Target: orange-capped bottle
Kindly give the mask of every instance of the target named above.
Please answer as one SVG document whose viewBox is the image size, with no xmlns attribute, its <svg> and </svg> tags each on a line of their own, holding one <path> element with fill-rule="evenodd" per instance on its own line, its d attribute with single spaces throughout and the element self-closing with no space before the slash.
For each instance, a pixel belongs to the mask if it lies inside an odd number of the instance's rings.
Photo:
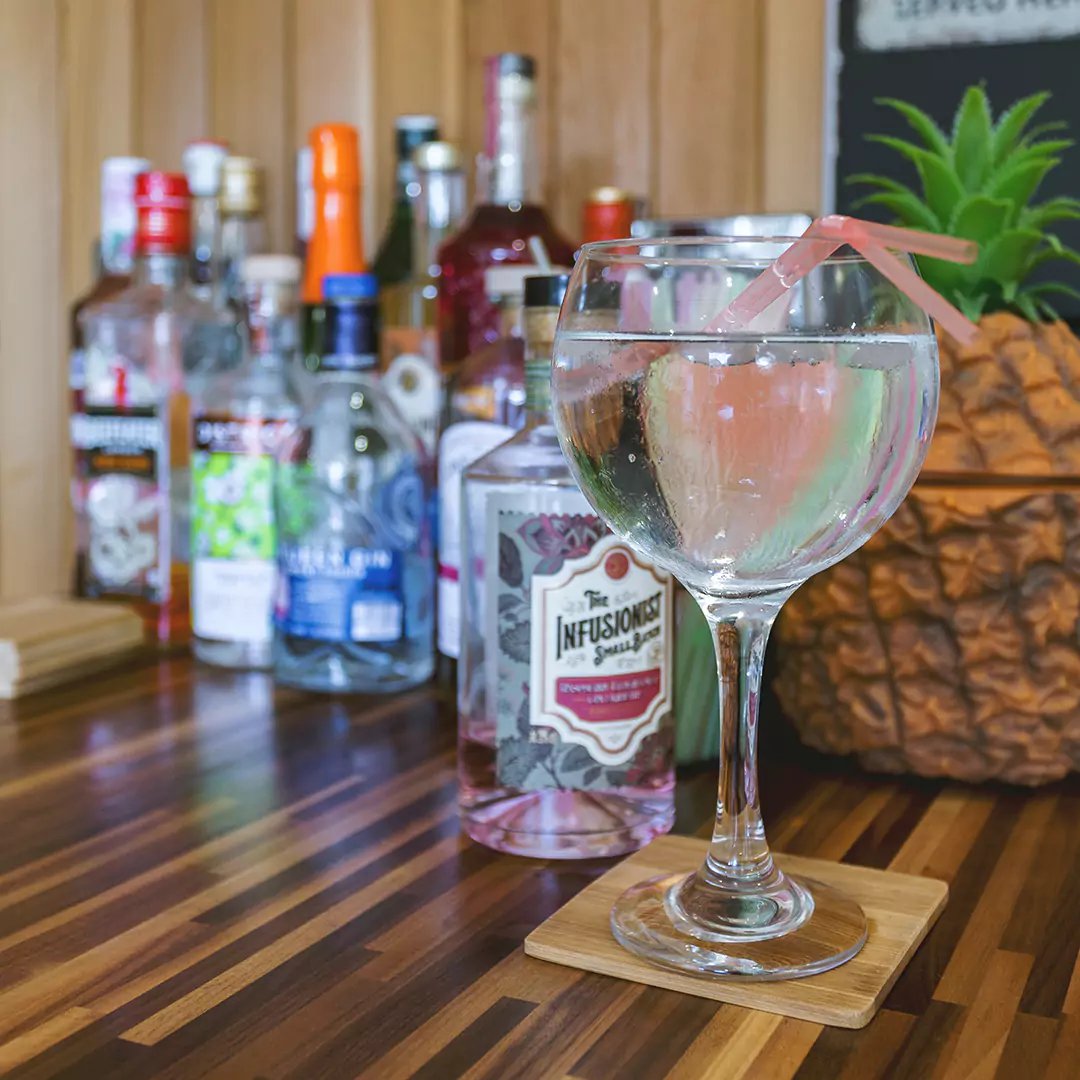
<svg viewBox="0 0 1080 1080">
<path fill-rule="evenodd" d="M 309 144 L 313 152 L 313 186 L 315 197 L 315 216 L 314 227 L 308 244 L 302 297 L 304 304 L 318 304 L 322 298 L 322 278 L 328 274 L 357 273 L 365 271 L 360 210 L 361 173 L 357 129 L 341 122 L 318 125 L 309 133 Z"/>
</svg>

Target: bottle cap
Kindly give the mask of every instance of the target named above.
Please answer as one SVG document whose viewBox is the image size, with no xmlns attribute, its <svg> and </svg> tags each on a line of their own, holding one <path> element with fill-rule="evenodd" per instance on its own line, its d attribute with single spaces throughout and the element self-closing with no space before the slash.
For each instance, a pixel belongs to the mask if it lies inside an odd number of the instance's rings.
<svg viewBox="0 0 1080 1080">
<path fill-rule="evenodd" d="M 535 59 L 531 56 L 524 53 L 500 53 L 488 58 L 488 62 L 497 72 L 499 76 L 519 75 L 528 79 L 535 79 L 536 65 Z"/>
<path fill-rule="evenodd" d="M 318 190 L 329 188 L 357 188 L 361 183 L 358 133 L 355 127 L 342 123 L 330 123 L 316 126 L 309 134 L 309 143 L 313 151 L 312 184 Z"/>
<path fill-rule="evenodd" d="M 555 273 L 546 275 L 526 277 L 524 284 L 524 304 L 526 308 L 556 308 L 561 306 L 566 293 L 570 278 L 569 273 Z"/>
<path fill-rule="evenodd" d="M 228 155 L 228 144 L 222 141 L 203 139 L 190 142 L 183 152 L 183 166 L 191 194 L 196 197 L 213 197 L 220 191 L 222 166 Z"/>
<path fill-rule="evenodd" d="M 240 277 L 245 282 L 298 285 L 302 274 L 302 265 L 300 260 L 293 256 L 281 254 L 258 254 L 248 256 L 242 261 Z"/>
<path fill-rule="evenodd" d="M 591 204 L 611 204 L 628 203 L 632 200 L 628 192 L 621 188 L 609 185 L 595 188 L 591 190 L 586 201 Z"/>
<path fill-rule="evenodd" d="M 136 250 L 146 254 L 160 253 L 169 254 L 186 253 L 190 245 L 190 197 L 187 179 L 181 174 L 152 171 L 138 174 L 135 184 L 135 203 L 138 216 Z"/>
<path fill-rule="evenodd" d="M 446 141 L 430 141 L 418 146 L 414 152 L 413 159 L 414 164 L 421 173 L 440 171 L 455 171 L 461 169 L 461 156 L 456 145 Z"/>
<path fill-rule="evenodd" d="M 262 168 L 257 160 L 251 157 L 231 156 L 226 158 L 222 166 L 220 206 L 223 213 L 259 213 L 262 209 Z"/>
<path fill-rule="evenodd" d="M 102 163 L 101 184 L 103 196 L 107 191 L 115 191 L 126 196 L 129 200 L 133 198 L 135 177 L 139 174 L 151 170 L 150 160 L 140 157 L 114 156 L 105 158 Z"/>
<path fill-rule="evenodd" d="M 414 149 L 423 144 L 438 139 L 438 123 L 435 117 L 428 115 L 402 115 L 395 119 L 395 141 L 397 154 L 399 161 L 408 162 L 412 160 Z"/>
<path fill-rule="evenodd" d="M 323 299 L 329 301 L 359 301 L 376 299 L 378 294 L 378 280 L 374 274 L 367 273 L 326 274 L 322 280 Z"/>
</svg>

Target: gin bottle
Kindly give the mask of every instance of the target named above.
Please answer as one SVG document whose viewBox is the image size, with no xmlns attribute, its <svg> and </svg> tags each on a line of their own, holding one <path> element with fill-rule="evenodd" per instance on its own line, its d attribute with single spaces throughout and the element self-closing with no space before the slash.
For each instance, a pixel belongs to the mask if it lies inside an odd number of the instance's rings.
<svg viewBox="0 0 1080 1080">
<path fill-rule="evenodd" d="M 463 633 L 458 673 L 460 805 L 464 828 L 473 839 L 504 852 L 550 858 L 600 858 L 633 850 L 672 826 L 674 812 L 671 696 L 672 580 L 608 532 L 571 478 L 559 446 L 550 413 L 550 365 L 555 323 L 568 278 L 555 275 L 529 278 L 525 285 L 526 425 L 519 433 L 472 464 L 463 479 Z"/>
<path fill-rule="evenodd" d="M 274 670 L 279 682 L 308 689 L 332 692 L 405 690 L 429 679 L 434 669 L 433 630 L 434 559 L 431 534 L 429 458 L 379 382 L 377 371 L 377 282 L 372 274 L 327 275 L 322 282 L 324 318 L 320 325 L 314 385 L 295 435 L 285 441 L 279 454 L 275 489 L 278 533 L 278 592 L 275 611 Z"/>
<path fill-rule="evenodd" d="M 192 476 L 191 607 L 194 655 L 205 662 L 228 668 L 269 668 L 272 650 L 272 612 L 276 571 L 276 534 L 273 510 L 273 474 L 276 449 L 299 419 L 300 404 L 290 377 L 299 342 L 299 302 L 300 260 L 285 255 L 255 255 L 246 257 L 236 276 L 247 297 L 248 354 L 239 366 L 194 383 L 192 395 L 193 433 Z"/>
<path fill-rule="evenodd" d="M 82 398 L 70 425 L 76 465 L 72 492 L 77 524 L 80 594 L 94 598 L 127 599 L 140 611 L 153 638 L 164 644 L 185 640 L 188 631 L 189 463 L 191 428 L 187 379 L 232 362 L 236 339 L 235 321 L 189 294 L 186 281 L 190 228 L 190 197 L 184 176 L 147 171 L 136 178 L 136 257 L 132 285 L 106 301 L 87 305 L 78 317 L 86 346 Z"/>
</svg>

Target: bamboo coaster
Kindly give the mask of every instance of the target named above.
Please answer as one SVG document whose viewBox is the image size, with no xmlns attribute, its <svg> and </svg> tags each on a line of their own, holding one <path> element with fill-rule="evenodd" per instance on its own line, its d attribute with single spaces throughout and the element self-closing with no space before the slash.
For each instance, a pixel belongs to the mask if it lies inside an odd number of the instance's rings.
<svg viewBox="0 0 1080 1080">
<path fill-rule="evenodd" d="M 629 887 L 647 878 L 692 869 L 702 861 L 708 843 L 695 838 L 665 835 L 623 861 L 577 895 L 527 937 L 524 952 L 539 959 L 685 993 L 836 1027 L 860 1028 L 869 1023 L 906 964 L 943 909 L 948 895 L 948 885 L 938 880 L 810 858 L 778 854 L 774 858 L 785 871 L 834 886 L 859 903 L 869 921 L 869 938 L 857 956 L 839 967 L 815 976 L 781 981 L 759 982 L 714 979 L 654 966 L 623 949 L 612 936 L 608 921 L 613 902 Z"/>
</svg>

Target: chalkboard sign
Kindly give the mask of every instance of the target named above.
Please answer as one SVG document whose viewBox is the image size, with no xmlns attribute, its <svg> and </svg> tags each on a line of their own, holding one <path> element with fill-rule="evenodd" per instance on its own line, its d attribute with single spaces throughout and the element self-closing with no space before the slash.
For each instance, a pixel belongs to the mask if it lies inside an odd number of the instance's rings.
<svg viewBox="0 0 1080 1080">
<path fill-rule="evenodd" d="M 890 221 L 885 208 L 867 206 L 856 211 L 852 206 L 869 188 L 845 183 L 847 176 L 865 172 L 888 175 L 920 190 L 914 167 L 892 150 L 864 139 L 867 133 L 890 134 L 920 142 L 898 112 L 875 104 L 874 98 L 893 97 L 912 102 L 931 116 L 949 133 L 955 111 L 968 85 L 983 83 L 996 115 L 1017 99 L 1044 90 L 1054 95 L 1036 117 L 1036 123 L 1064 120 L 1078 145 L 1063 153 L 1061 164 L 1048 175 L 1038 193 L 1039 200 L 1058 195 L 1080 196 L 1080 0 L 833 0 L 829 28 L 832 52 L 827 67 L 824 209 Z M 1056 261 L 1042 277 L 1051 277 L 1080 289 L 1080 266 Z M 1063 221 L 1051 228 L 1068 245 L 1080 251 L 1080 221 Z M 1055 307 L 1072 322 L 1080 316 L 1080 301 L 1054 296 Z"/>
</svg>

